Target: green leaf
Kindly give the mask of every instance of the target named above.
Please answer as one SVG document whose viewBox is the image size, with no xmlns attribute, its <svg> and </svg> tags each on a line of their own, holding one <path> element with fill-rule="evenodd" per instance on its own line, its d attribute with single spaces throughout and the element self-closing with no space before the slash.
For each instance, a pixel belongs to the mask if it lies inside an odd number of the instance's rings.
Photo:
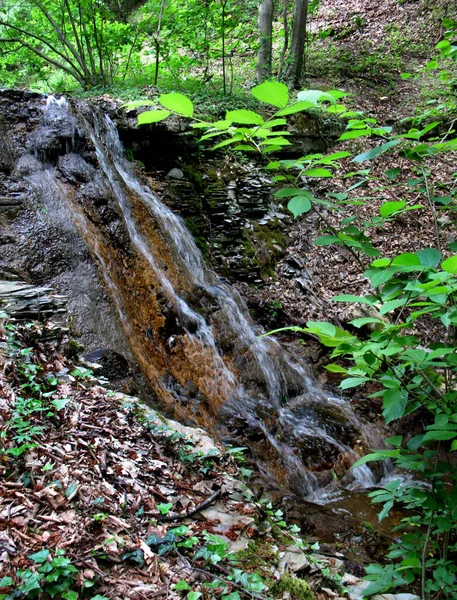
<svg viewBox="0 0 457 600">
<path fill-rule="evenodd" d="M 337 364 L 333 363 L 332 363 L 325 366 L 323 367 L 330 372 L 335 373 L 342 373 L 346 374 L 347 373 L 347 369 L 344 368 Z"/>
<path fill-rule="evenodd" d="M 355 327 L 359 328 L 367 324 L 378 324 L 385 325 L 384 321 L 380 319 L 369 317 L 361 317 L 363 318 L 358 318 L 351 321 L 350 323 Z"/>
<path fill-rule="evenodd" d="M 380 208 L 380 213 L 383 218 L 386 218 L 390 216 L 403 209 L 407 205 L 406 201 L 392 201 L 381 204 L 383 205 Z"/>
<path fill-rule="evenodd" d="M 44 549 L 40 551 L 29 556 L 30 559 L 37 564 L 45 562 L 49 556 L 50 552 L 48 549 Z"/>
<path fill-rule="evenodd" d="M 432 441 L 437 441 L 448 440 L 453 439 L 457 437 L 457 431 L 441 430 L 443 431 L 435 430 L 430 430 L 432 431 L 427 431 L 423 437 L 423 442 Z"/>
<path fill-rule="evenodd" d="M 266 121 L 263 125 L 263 127 L 270 129 L 270 128 L 281 125 L 287 125 L 287 120 L 285 119 L 280 118 L 278 119 L 274 119 L 270 121 Z"/>
<path fill-rule="evenodd" d="M 4 578 L 0 579 L 0 588 L 8 587 L 14 585 L 14 580 L 10 577 L 2 577 Z"/>
<path fill-rule="evenodd" d="M 287 86 L 285 84 L 275 81 L 267 81 L 251 89 L 251 92 L 256 99 L 260 101 L 277 107 L 281 109 L 285 107 L 289 100 L 289 95 Z"/>
<path fill-rule="evenodd" d="M 392 169 L 388 169 L 385 173 L 388 178 L 392 180 L 396 179 L 397 176 L 401 173 L 401 169 L 399 168 L 390 168 Z"/>
<path fill-rule="evenodd" d="M 51 402 L 57 410 L 61 410 L 70 402 L 70 398 L 64 398 L 62 399 L 56 399 Z"/>
<path fill-rule="evenodd" d="M 387 269 L 385 270 L 379 271 L 375 273 L 370 273 L 369 277 L 371 281 L 373 287 L 376 288 L 382 285 L 391 279 L 395 275 L 395 270 L 391 269 Z"/>
<path fill-rule="evenodd" d="M 336 103 L 334 96 L 329 93 L 318 90 L 305 90 L 298 92 L 297 97 L 299 101 L 311 102 L 312 105 L 317 106 L 319 102 L 329 101 L 332 105 Z"/>
<path fill-rule="evenodd" d="M 388 313 L 400 307 L 405 305 L 407 301 L 407 298 L 404 298 L 400 299 L 389 301 L 383 304 L 380 309 L 380 314 L 383 315 Z"/>
<path fill-rule="evenodd" d="M 396 447 L 400 447 L 403 439 L 403 436 L 399 435 L 398 436 L 394 436 L 390 437 L 385 440 L 385 443 Z"/>
<path fill-rule="evenodd" d="M 454 255 L 445 260 L 441 263 L 441 268 L 445 271 L 452 274 L 456 274 L 457 272 L 457 255 Z"/>
<path fill-rule="evenodd" d="M 310 193 L 300 188 L 283 188 L 274 193 L 274 196 L 278 198 L 282 198 L 303 195 Z"/>
<path fill-rule="evenodd" d="M 383 450 L 368 454 L 359 459 L 355 464 L 353 464 L 351 468 L 354 468 L 373 461 L 384 460 L 397 457 L 400 453 L 399 448 L 394 450 Z"/>
<path fill-rule="evenodd" d="M 65 495 L 67 498 L 69 497 L 76 491 L 78 487 L 78 483 L 74 481 L 66 488 Z"/>
<path fill-rule="evenodd" d="M 190 591 L 187 595 L 187 600 L 198 600 L 202 594 L 201 592 Z"/>
<path fill-rule="evenodd" d="M 352 139 L 364 136 L 368 136 L 372 133 L 371 129 L 365 129 L 363 130 L 358 130 L 348 131 L 342 134 L 339 139 L 341 141 Z"/>
<path fill-rule="evenodd" d="M 181 591 L 183 590 L 187 590 L 191 589 L 189 584 L 184 580 L 180 580 L 174 585 L 174 589 L 177 590 Z"/>
<path fill-rule="evenodd" d="M 397 266 L 419 266 L 421 263 L 419 257 L 416 253 L 409 252 L 405 252 L 393 258 L 391 265 L 392 267 Z"/>
<path fill-rule="evenodd" d="M 355 302 L 365 304 L 372 306 L 376 301 L 376 299 L 370 296 L 364 297 L 348 294 L 343 294 L 332 298 L 332 301 L 343 302 Z"/>
<path fill-rule="evenodd" d="M 305 171 L 304 170 L 304 175 L 310 177 L 317 177 L 324 178 L 333 177 L 332 173 L 328 170 L 323 168 L 312 168 L 314 169 L 309 169 Z"/>
<path fill-rule="evenodd" d="M 140 114 L 137 119 L 138 125 L 141 125 L 155 123 L 163 120 L 167 118 L 171 114 L 170 111 L 159 109 L 152 111 L 146 111 Z"/>
<path fill-rule="evenodd" d="M 406 392 L 402 390 L 393 388 L 395 389 L 388 389 L 383 392 L 383 407 L 384 405 L 383 415 L 387 424 L 403 416 L 405 412 L 408 398 Z"/>
<path fill-rule="evenodd" d="M 190 99 L 182 94 L 178 93 L 170 93 L 168 94 L 162 94 L 159 98 L 159 102 L 166 108 L 174 112 L 186 117 L 192 117 L 194 110 L 193 104 Z"/>
<path fill-rule="evenodd" d="M 318 237 L 315 241 L 314 239 L 314 244 L 318 246 L 325 246 L 330 245 L 336 243 L 340 245 L 342 244 L 342 242 L 340 238 L 336 236 L 332 235 L 326 235 Z"/>
<path fill-rule="evenodd" d="M 426 266 L 436 267 L 440 261 L 442 257 L 442 255 L 440 251 L 434 248 L 429 248 L 420 250 L 416 253 L 419 257 L 421 265 Z"/>
<path fill-rule="evenodd" d="M 368 151 L 358 155 L 353 158 L 351 162 L 362 162 L 366 161 L 371 160 L 381 155 L 386 152 L 391 148 L 401 142 L 398 140 L 392 140 L 387 142 Z"/>
<path fill-rule="evenodd" d="M 169 513 L 173 505 L 171 502 L 169 503 L 159 504 L 155 507 L 160 511 L 161 514 L 165 515 Z"/>
<path fill-rule="evenodd" d="M 230 111 L 226 112 L 226 119 L 234 123 L 245 124 L 262 125 L 264 122 L 263 118 L 257 113 L 253 111 L 249 110 L 241 109 Z"/>
<path fill-rule="evenodd" d="M 69 590 L 62 593 L 62 599 L 67 600 L 78 600 L 79 597 L 77 592 Z"/>
<path fill-rule="evenodd" d="M 370 381 L 370 378 L 366 377 L 351 377 L 344 379 L 341 383 L 339 387 L 342 389 L 347 389 L 355 387 L 362 385 L 368 381 Z"/>
<path fill-rule="evenodd" d="M 306 101 L 302 101 L 293 104 L 279 111 L 276 115 L 279 116 L 285 116 L 297 113 L 314 107 L 313 103 Z"/>
<path fill-rule="evenodd" d="M 149 100 L 137 100 L 139 101 L 134 101 L 127 103 L 123 104 L 120 108 L 124 108 L 127 110 L 129 110 L 137 108 L 144 106 L 154 106 L 156 102 Z"/>
<path fill-rule="evenodd" d="M 294 216 L 296 219 L 300 215 L 306 213 L 310 211 L 312 207 L 311 201 L 309 196 L 296 196 L 289 201 L 287 208 Z"/>
</svg>

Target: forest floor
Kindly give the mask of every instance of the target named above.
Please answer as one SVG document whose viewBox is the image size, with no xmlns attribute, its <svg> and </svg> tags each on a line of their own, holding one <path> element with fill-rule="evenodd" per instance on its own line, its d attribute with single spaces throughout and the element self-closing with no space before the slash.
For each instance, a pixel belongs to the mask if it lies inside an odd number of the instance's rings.
<svg viewBox="0 0 457 600">
<path fill-rule="evenodd" d="M 245 482 L 251 475 L 240 449 L 224 450 L 202 431 L 167 420 L 130 397 L 108 390 L 109 383 L 67 356 L 70 348 L 66 330 L 51 323 L 19 323 L 3 314 L 0 323 L 0 532 L 0 598 L 58 597 L 67 600 L 85 598 L 93 600 L 196 599 L 222 596 L 227 600 L 278 598 L 311 600 L 309 582 L 317 600 L 342 599 L 345 585 L 357 591 L 367 584 L 357 577 L 364 571 L 333 548 L 327 554 L 298 537 L 299 527 L 285 523 L 284 514 L 267 499 L 255 496 Z"/>
</svg>

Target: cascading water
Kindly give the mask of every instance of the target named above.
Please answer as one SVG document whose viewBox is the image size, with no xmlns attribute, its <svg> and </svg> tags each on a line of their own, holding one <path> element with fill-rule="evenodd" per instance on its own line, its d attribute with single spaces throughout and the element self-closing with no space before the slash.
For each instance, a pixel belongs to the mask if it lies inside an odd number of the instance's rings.
<svg viewBox="0 0 457 600">
<path fill-rule="evenodd" d="M 51 127 L 54 121 L 66 122 L 66 141 L 55 149 L 51 159 L 40 151 L 40 134 L 35 141 L 35 154 L 43 163 L 42 172 L 29 179 L 45 205 L 67 204 L 75 223 L 100 269 L 132 348 L 157 394 L 179 417 L 193 421 L 219 433 L 224 438 L 237 439 L 249 446 L 263 471 L 298 492 L 318 498 L 316 489 L 330 481 L 334 472 L 345 472 L 359 455 L 363 426 L 345 402 L 326 394 L 315 385 L 306 367 L 290 354 L 272 337 L 259 338 L 260 331 L 252 322 L 239 295 L 205 267 L 202 257 L 183 221 L 159 200 L 135 175 L 131 164 L 127 162 L 115 125 L 97 109 L 84 105 L 69 107 L 65 100 L 49 97 L 44 114 L 44 127 Z M 362 486 L 374 484 L 373 476 L 367 466 L 354 470 L 353 483 Z M 79 174 L 71 186 L 67 180 L 70 167 Z"/>
</svg>

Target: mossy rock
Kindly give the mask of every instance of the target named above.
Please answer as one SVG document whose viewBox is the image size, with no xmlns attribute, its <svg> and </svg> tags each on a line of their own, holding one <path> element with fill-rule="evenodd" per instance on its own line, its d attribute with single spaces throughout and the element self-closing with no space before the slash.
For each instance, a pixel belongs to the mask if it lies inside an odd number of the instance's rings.
<svg viewBox="0 0 457 600">
<path fill-rule="evenodd" d="M 277 557 L 276 552 L 273 550 L 271 542 L 260 539 L 255 541 L 250 541 L 247 548 L 244 550 L 240 550 L 237 554 L 238 559 L 248 564 L 250 568 L 268 567 Z"/>
<path fill-rule="evenodd" d="M 314 600 L 315 598 L 310 586 L 305 580 L 294 577 L 288 574 L 285 574 L 281 576 L 280 580 L 273 585 L 270 589 L 270 594 L 275 598 L 280 597 L 286 592 L 290 593 L 291 600 Z"/>
</svg>

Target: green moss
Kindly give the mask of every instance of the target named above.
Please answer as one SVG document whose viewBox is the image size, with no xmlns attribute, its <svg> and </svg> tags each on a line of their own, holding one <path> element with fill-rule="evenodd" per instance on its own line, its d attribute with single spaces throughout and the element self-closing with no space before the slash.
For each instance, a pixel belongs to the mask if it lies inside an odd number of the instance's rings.
<svg viewBox="0 0 457 600">
<path fill-rule="evenodd" d="M 305 580 L 294 577 L 288 574 L 285 574 L 281 576 L 280 580 L 273 585 L 270 590 L 270 594 L 276 597 L 281 596 L 284 592 L 288 592 L 291 596 L 291 600 L 314 600 L 315 597 L 309 585 Z"/>
<path fill-rule="evenodd" d="M 272 547 L 271 543 L 263 539 L 257 539 L 259 540 L 249 542 L 248 547 L 244 550 L 240 550 L 237 554 L 237 558 L 242 561 L 245 568 L 258 568 L 271 566 L 271 562 L 276 560 L 277 556 Z"/>
<path fill-rule="evenodd" d="M 274 275 L 274 270 L 277 262 L 282 256 L 285 248 L 287 244 L 287 240 L 281 223 L 273 221 L 266 225 L 254 225 L 254 230 L 246 229 L 244 232 L 245 239 L 243 243 L 245 250 L 244 254 L 247 259 L 254 262 L 259 268 L 261 278 L 266 279 Z"/>
<path fill-rule="evenodd" d="M 72 358 L 76 358 L 80 356 L 84 351 L 85 350 L 84 346 L 74 339 L 72 338 L 68 341 L 67 348 L 67 352 L 69 357 Z"/>
</svg>

